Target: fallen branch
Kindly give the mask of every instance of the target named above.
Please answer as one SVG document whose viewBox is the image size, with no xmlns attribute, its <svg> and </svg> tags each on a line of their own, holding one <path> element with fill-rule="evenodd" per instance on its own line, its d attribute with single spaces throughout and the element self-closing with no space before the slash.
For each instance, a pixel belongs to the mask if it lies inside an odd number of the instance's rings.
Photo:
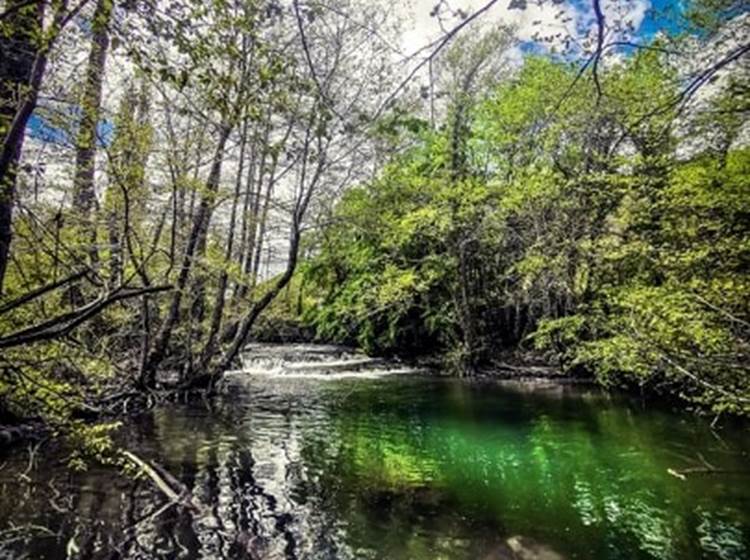
<svg viewBox="0 0 750 560">
<path fill-rule="evenodd" d="M 746 470 L 737 470 L 719 469 L 712 464 L 699 452 L 697 456 L 703 466 L 698 466 L 679 469 L 668 468 L 667 472 L 671 475 L 684 481 L 687 480 L 687 474 L 750 474 L 750 471 Z"/>
<path fill-rule="evenodd" d="M 172 504 L 178 504 L 188 509 L 198 512 L 203 512 L 207 510 L 203 505 L 195 501 L 188 488 L 162 467 L 155 464 L 153 466 L 129 451 L 123 451 L 123 456 L 140 469 L 140 472 L 146 475 L 163 494 L 169 499 Z"/>
<path fill-rule="evenodd" d="M 745 397 L 734 393 L 721 387 L 703 380 L 697 375 L 691 372 L 670 358 L 666 354 L 662 354 L 662 358 L 665 362 L 684 375 L 705 388 L 718 393 L 726 397 L 731 400 L 742 403 L 750 403 L 750 398 Z"/>
<path fill-rule="evenodd" d="M 63 279 L 30 291 L 19 297 L 0 306 L 0 315 L 4 314 L 10 311 L 61 287 L 78 280 L 87 274 L 89 270 L 84 270 L 75 273 Z"/>
<path fill-rule="evenodd" d="M 141 472 L 148 476 L 157 488 L 162 491 L 163 494 L 173 502 L 179 503 L 181 501 L 181 497 L 176 492 L 157 472 L 153 467 L 129 451 L 123 451 L 123 455 L 140 469 Z"/>
<path fill-rule="evenodd" d="M 722 387 L 706 381 L 694 373 L 684 367 L 671 358 L 665 350 L 643 335 L 636 329 L 631 326 L 630 332 L 639 340 L 645 343 L 658 352 L 663 362 L 670 366 L 675 370 L 699 385 L 711 391 L 718 393 L 731 400 L 736 402 L 745 404 L 750 403 L 750 398 L 735 393 Z"/>
<path fill-rule="evenodd" d="M 715 475 L 722 474 L 745 475 L 750 475 L 750 470 L 740 470 L 718 469 L 703 467 L 689 467 L 691 468 L 679 469 L 668 468 L 667 473 L 686 482 L 687 478 L 687 475 L 694 474 Z"/>
</svg>

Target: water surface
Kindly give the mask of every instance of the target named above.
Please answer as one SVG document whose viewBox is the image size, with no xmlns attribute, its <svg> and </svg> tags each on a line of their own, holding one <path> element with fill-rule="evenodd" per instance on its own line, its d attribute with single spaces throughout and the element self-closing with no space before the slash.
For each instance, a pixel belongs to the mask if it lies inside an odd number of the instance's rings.
<svg viewBox="0 0 750 560">
<path fill-rule="evenodd" d="M 185 483 L 210 510 L 200 516 L 178 508 L 161 509 L 167 502 L 146 480 L 132 481 L 102 467 L 71 476 L 59 455 L 40 452 L 38 469 L 27 471 L 29 456 L 24 448 L 0 454 L 0 543 L 0 558 L 83 558 L 260 558 L 513 559 L 507 539 L 518 538 L 530 549 L 571 559 L 742 559 L 750 557 L 750 444 L 740 426 L 713 431 L 706 421 L 606 396 L 592 389 L 559 388 L 536 389 L 422 376 L 355 377 L 232 375 L 225 395 L 208 403 L 172 405 L 155 410 L 122 433 L 125 444 L 142 458 L 158 461 Z M 667 470 L 710 468 L 723 472 L 695 472 L 682 481 Z M 33 524 L 23 532 L 12 527 Z"/>
</svg>

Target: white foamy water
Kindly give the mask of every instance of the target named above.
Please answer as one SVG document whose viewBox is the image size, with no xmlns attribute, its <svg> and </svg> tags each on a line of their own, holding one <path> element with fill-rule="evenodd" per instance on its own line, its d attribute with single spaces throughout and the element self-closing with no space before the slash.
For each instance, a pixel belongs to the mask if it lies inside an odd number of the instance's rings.
<svg viewBox="0 0 750 560">
<path fill-rule="evenodd" d="M 342 346 L 306 344 L 257 344 L 249 344 L 241 356 L 242 368 L 226 373 L 231 376 L 256 375 L 291 378 L 328 379 L 360 378 L 369 379 L 392 375 L 401 375 L 417 373 L 421 370 L 404 366 L 398 362 L 370 357 L 355 349 Z"/>
</svg>

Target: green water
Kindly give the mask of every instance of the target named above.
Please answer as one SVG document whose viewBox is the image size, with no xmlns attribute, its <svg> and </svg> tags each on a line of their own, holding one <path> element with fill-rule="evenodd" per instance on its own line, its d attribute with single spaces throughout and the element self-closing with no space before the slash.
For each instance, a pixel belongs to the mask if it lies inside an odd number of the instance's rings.
<svg viewBox="0 0 750 560">
<path fill-rule="evenodd" d="M 29 462 L 25 449 L 0 455 L 0 541 L 11 524 L 35 523 L 29 539 L 5 545 L 0 558 L 66 558 L 65 548 L 72 536 L 82 558 L 445 558 L 516 559 L 507 539 L 520 536 L 526 552 L 540 558 L 620 559 L 750 559 L 750 442 L 741 424 L 713 429 L 703 420 L 580 389 L 532 389 L 446 379 L 392 376 L 379 379 L 288 379 L 249 377 L 233 382 L 222 397 L 205 404 L 170 405 L 140 420 L 120 436 L 128 447 L 144 458 L 158 461 L 180 478 L 211 511 L 201 516 L 175 508 L 153 516 L 166 501 L 145 481 L 130 481 L 102 468 L 71 477 L 53 454 L 41 457 L 38 468 L 22 476 Z M 688 474 L 685 481 L 669 474 L 667 469 L 706 468 L 707 463 L 720 472 Z"/>
</svg>

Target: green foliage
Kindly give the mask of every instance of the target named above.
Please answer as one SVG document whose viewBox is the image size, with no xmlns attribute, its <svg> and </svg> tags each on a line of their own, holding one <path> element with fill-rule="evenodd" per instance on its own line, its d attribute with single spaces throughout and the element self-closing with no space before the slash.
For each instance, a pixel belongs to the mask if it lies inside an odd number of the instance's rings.
<svg viewBox="0 0 750 560">
<path fill-rule="evenodd" d="M 81 471 L 87 469 L 90 462 L 95 461 L 102 464 L 118 465 L 122 463 L 118 451 L 110 434 L 121 426 L 120 422 L 101 423 L 90 425 L 80 421 L 74 421 L 69 423 L 61 433 L 72 444 L 72 451 L 68 458 L 68 464 L 72 469 Z"/>
<path fill-rule="evenodd" d="M 421 317 L 418 326 L 420 337 L 436 335 L 445 327 L 444 318 L 437 316 L 430 304 L 435 292 L 443 290 L 450 259 L 445 253 L 443 238 L 449 234 L 452 224 L 447 208 L 452 203 L 442 181 L 427 181 L 423 174 L 441 172 L 430 164 L 442 159 L 430 157 L 434 153 L 440 154 L 441 144 L 428 134 L 397 164 L 393 163 L 373 184 L 350 190 L 338 205 L 333 226 L 327 229 L 320 241 L 322 248 L 319 256 L 305 268 L 307 276 L 319 286 L 330 286 L 321 297 L 321 306 L 310 310 L 307 317 L 317 328 L 321 336 L 341 340 L 355 340 L 368 350 L 391 350 L 408 344 L 408 338 L 415 334 L 408 331 L 415 317 Z"/>
<path fill-rule="evenodd" d="M 545 319 L 540 322 L 538 327 L 529 337 L 533 342 L 536 349 L 541 350 L 553 350 L 563 370 L 568 369 L 576 355 L 576 349 L 581 340 L 585 337 L 586 318 L 580 315 L 571 315 L 554 319 Z"/>
<path fill-rule="evenodd" d="M 677 114 L 674 72 L 655 49 L 643 51 L 599 74 L 605 95 L 592 105 L 595 90 L 590 80 L 577 79 L 573 68 L 541 58 L 528 58 L 518 73 L 471 106 L 466 142 L 468 169 L 463 180 L 451 176 L 452 128 L 408 130 L 409 149 L 394 157 L 374 181 L 350 190 L 336 208 L 333 223 L 318 237 L 319 252 L 306 268 L 319 301 L 307 316 L 325 338 L 355 340 L 371 351 L 442 353 L 448 362 L 461 363 L 472 353 L 470 333 L 488 358 L 493 352 L 529 343 L 570 371 L 589 371 L 604 385 L 635 384 L 674 393 L 705 408 L 742 414 L 750 413 L 750 377 L 745 357 L 750 349 L 750 151 L 739 142 L 747 99 L 744 74 L 733 77 L 726 93 L 713 97 L 708 108 L 688 116 Z M 704 141 L 691 144 L 677 129 L 700 135 Z M 392 142 L 400 129 L 386 124 Z"/>
</svg>

